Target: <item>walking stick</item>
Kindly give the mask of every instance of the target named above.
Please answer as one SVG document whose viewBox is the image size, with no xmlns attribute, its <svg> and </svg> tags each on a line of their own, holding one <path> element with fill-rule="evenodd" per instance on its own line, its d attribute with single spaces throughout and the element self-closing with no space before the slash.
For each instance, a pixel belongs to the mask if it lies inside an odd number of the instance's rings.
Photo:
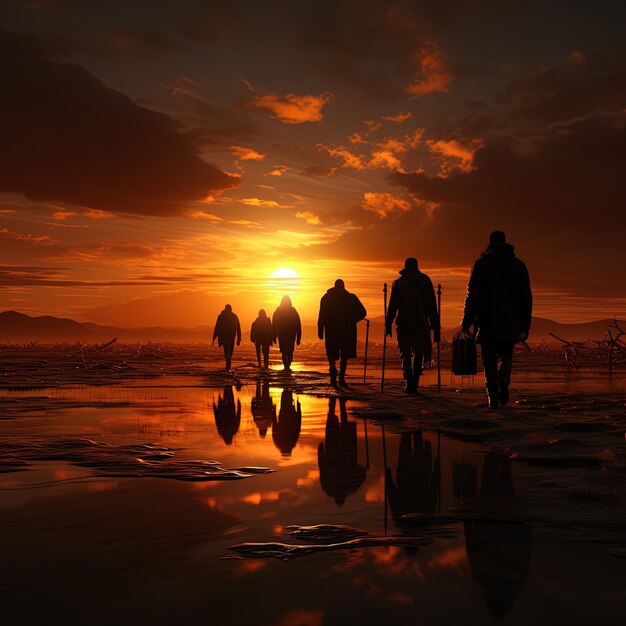
<svg viewBox="0 0 626 626">
<path fill-rule="evenodd" d="M 387 532 L 388 508 L 387 485 L 387 477 L 386 473 L 387 469 L 387 457 L 385 435 L 385 425 L 381 425 L 382 439 L 383 450 L 384 472 L 383 476 L 384 482 L 384 536 L 387 536 Z"/>
<path fill-rule="evenodd" d="M 386 351 L 387 337 L 386 328 L 387 306 L 387 284 L 385 281 L 383 290 L 384 296 L 384 326 L 383 349 L 382 363 L 381 382 L 381 394 L 384 390 L 385 375 L 386 355 Z"/>
<path fill-rule="evenodd" d="M 440 283 L 437 287 L 438 305 L 439 331 L 439 340 L 437 343 L 437 382 L 438 392 L 441 393 L 441 359 L 440 361 L 441 353 L 441 298 L 442 288 Z"/>
<path fill-rule="evenodd" d="M 369 332 L 370 326 L 370 320 L 366 320 L 366 337 L 365 346 L 364 361 L 363 382 L 365 385 L 366 381 L 367 366 L 368 352 Z"/>
</svg>

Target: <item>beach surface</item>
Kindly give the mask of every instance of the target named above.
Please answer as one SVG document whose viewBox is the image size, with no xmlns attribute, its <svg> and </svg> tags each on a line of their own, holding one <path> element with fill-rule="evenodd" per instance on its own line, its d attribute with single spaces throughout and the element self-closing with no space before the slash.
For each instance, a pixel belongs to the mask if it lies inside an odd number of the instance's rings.
<svg viewBox="0 0 626 626">
<path fill-rule="evenodd" d="M 626 385 L 623 371 L 520 361 L 514 375 L 510 405 L 496 412 L 488 411 L 480 379 L 458 379 L 444 368 L 440 393 L 435 370 L 427 371 L 419 395 L 404 395 L 394 352 L 388 351 L 388 378 L 381 394 L 379 353 L 373 350 L 365 384 L 362 360 L 351 365 L 346 388 L 329 387 L 323 355 L 314 348 L 301 349 L 291 373 L 256 368 L 250 350 L 239 352 L 233 372 L 224 372 L 215 347 L 138 345 L 105 350 L 72 346 L 4 347 L 0 357 L 0 563 L 3 612 L 13 624 L 194 624 L 206 623 L 299 626 L 355 623 L 426 624 L 622 624 L 626 616 L 623 586 L 626 572 Z"/>
</svg>

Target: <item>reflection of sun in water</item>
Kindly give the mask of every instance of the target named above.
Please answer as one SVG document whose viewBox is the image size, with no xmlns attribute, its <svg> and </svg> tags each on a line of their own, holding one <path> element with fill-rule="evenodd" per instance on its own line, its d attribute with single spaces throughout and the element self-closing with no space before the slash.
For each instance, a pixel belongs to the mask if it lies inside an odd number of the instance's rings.
<svg viewBox="0 0 626 626">
<path fill-rule="evenodd" d="M 293 270 L 289 268 L 280 268 L 272 273 L 269 278 L 290 279 L 296 279 L 300 276 Z"/>
</svg>

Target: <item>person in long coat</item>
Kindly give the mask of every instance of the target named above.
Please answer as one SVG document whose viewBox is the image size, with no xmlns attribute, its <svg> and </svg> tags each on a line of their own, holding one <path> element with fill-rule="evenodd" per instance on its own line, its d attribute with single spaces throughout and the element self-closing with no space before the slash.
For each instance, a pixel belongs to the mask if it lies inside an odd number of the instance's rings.
<svg viewBox="0 0 626 626">
<path fill-rule="evenodd" d="M 274 332 L 271 321 L 268 317 L 264 309 L 260 309 L 257 319 L 253 323 L 251 327 L 250 340 L 255 344 L 258 366 L 261 367 L 261 350 L 263 354 L 264 369 L 267 369 L 269 364 L 269 351 L 274 338 Z"/>
<path fill-rule="evenodd" d="M 302 332 L 301 325 L 301 321 L 298 313 L 292 304 L 289 296 L 285 295 L 282 299 L 281 304 L 275 311 L 272 320 L 272 324 L 274 331 L 274 339 L 278 341 L 279 346 L 285 371 L 290 371 L 290 367 L 293 359 L 294 345 L 300 345 Z"/>
<path fill-rule="evenodd" d="M 241 342 L 241 329 L 239 320 L 237 315 L 233 312 L 230 304 L 226 304 L 224 309 L 218 316 L 215 326 L 212 340 L 218 339 L 218 346 L 223 347 L 226 367 L 226 371 L 231 369 L 232 358 L 234 350 L 235 338 L 237 339 L 237 345 L 239 346 Z"/>
<path fill-rule="evenodd" d="M 476 340 L 481 346 L 482 356 L 489 407 L 495 409 L 508 403 L 514 344 L 528 339 L 530 329 L 533 301 L 529 275 L 526 265 L 516 257 L 513 246 L 507 243 L 505 232 L 495 230 L 490 236 L 489 245 L 473 266 L 469 280 L 461 329 L 469 333 L 472 325 L 478 330 Z"/>
<path fill-rule="evenodd" d="M 337 384 L 337 372 L 336 361 L 340 358 L 339 384 L 344 386 L 348 359 L 356 357 L 357 339 L 357 323 L 365 318 L 367 311 L 356 295 L 348 292 L 342 279 L 336 279 L 334 287 L 327 290 L 326 294 L 321 298 L 318 322 L 318 339 L 325 339 L 325 346 L 329 364 L 330 382 L 333 386 Z"/>
<path fill-rule="evenodd" d="M 440 325 L 434 289 L 431 279 L 418 269 L 418 262 L 414 257 L 405 260 L 405 268 L 399 272 L 401 277 L 393 282 L 385 326 L 386 335 L 391 337 L 393 320 L 396 320 L 396 332 L 403 373 L 406 383 L 405 392 L 416 393 L 424 365 L 430 363 L 432 356 L 431 329 L 435 343 L 439 341 Z"/>
</svg>

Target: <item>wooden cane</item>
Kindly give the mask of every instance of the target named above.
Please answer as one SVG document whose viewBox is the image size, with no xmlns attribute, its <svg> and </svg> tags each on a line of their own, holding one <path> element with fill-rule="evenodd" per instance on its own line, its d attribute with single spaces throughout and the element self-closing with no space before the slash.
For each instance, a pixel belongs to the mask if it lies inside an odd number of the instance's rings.
<svg viewBox="0 0 626 626">
<path fill-rule="evenodd" d="M 365 345 L 364 360 L 363 383 L 366 384 L 367 365 L 368 353 L 369 332 L 370 328 L 370 320 L 366 320 L 366 338 Z"/>
<path fill-rule="evenodd" d="M 440 283 L 437 287 L 438 305 L 439 333 L 439 340 L 437 343 L 437 369 L 438 373 L 437 378 L 437 382 L 438 392 L 441 393 L 441 327 L 441 300 L 442 288 Z"/>
<path fill-rule="evenodd" d="M 385 375 L 386 355 L 387 334 L 386 329 L 387 305 L 387 284 L 385 281 L 383 290 L 384 296 L 384 322 L 383 353 L 382 360 L 381 383 L 381 394 L 384 390 Z"/>
</svg>

